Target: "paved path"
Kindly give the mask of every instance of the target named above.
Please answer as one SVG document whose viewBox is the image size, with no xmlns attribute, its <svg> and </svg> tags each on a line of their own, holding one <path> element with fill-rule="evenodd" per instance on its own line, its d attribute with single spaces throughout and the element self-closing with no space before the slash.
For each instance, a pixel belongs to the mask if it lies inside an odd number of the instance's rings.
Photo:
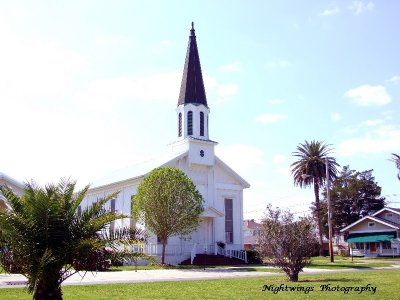
<svg viewBox="0 0 400 300">
<path fill-rule="evenodd" d="M 145 282 L 168 281 L 199 280 L 250 277 L 270 276 L 285 275 L 281 273 L 268 272 L 268 269 L 264 272 L 249 271 L 233 267 L 231 268 L 216 268 L 196 269 L 170 269 L 129 271 L 90 272 L 87 272 L 84 277 L 83 272 L 75 274 L 66 280 L 62 285 L 79 285 L 98 284 L 121 283 L 134 283 Z M 17 274 L 0 274 L 0 288 L 25 287 L 27 280 L 23 275 Z M 324 269 L 313 269 L 305 268 L 303 273 L 308 274 L 335 273 L 340 272 L 365 272 L 365 269 L 336 269 L 332 270 Z M 400 266 L 386 268 L 372 268 L 367 270 L 390 269 L 396 269 L 400 270 Z"/>
</svg>

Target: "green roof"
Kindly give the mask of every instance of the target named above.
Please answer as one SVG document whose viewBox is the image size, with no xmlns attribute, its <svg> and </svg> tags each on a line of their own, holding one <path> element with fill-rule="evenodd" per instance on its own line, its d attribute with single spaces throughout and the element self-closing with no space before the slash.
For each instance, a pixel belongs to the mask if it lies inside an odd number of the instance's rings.
<svg viewBox="0 0 400 300">
<path fill-rule="evenodd" d="M 346 241 L 348 243 L 370 242 L 380 242 L 389 241 L 394 238 L 396 237 L 396 232 L 392 231 L 394 232 L 383 232 L 359 233 L 349 234 Z"/>
</svg>

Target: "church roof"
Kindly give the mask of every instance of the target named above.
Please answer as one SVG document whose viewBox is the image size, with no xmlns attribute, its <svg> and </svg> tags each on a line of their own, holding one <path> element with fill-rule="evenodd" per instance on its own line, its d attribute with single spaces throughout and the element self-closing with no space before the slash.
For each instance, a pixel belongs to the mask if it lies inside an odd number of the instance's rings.
<svg viewBox="0 0 400 300">
<path fill-rule="evenodd" d="M 194 23 L 192 21 L 192 28 L 190 31 L 189 41 L 186 56 L 180 91 L 178 102 L 178 105 L 187 104 L 191 103 L 192 104 L 198 105 L 202 104 L 208 107 L 206 97 L 199 56 L 196 39 L 194 27 Z"/>
</svg>

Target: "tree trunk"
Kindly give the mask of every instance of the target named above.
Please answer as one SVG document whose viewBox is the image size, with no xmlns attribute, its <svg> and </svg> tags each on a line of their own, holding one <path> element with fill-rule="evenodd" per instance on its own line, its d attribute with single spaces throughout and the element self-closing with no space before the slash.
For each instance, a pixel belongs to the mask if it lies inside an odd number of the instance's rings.
<svg viewBox="0 0 400 300">
<path fill-rule="evenodd" d="M 165 262 L 165 251 L 167 238 L 162 238 L 162 256 L 161 261 L 162 259 L 161 263 L 164 264 Z"/>
<path fill-rule="evenodd" d="M 57 280 L 50 280 L 54 282 L 53 283 L 53 284 L 46 283 L 46 280 L 44 279 L 39 280 L 34 292 L 33 297 L 34 300 L 62 300 L 62 294 L 61 285 L 60 285 L 57 277 Z"/>
<path fill-rule="evenodd" d="M 321 215 L 321 211 L 319 197 L 319 183 L 317 178 L 314 178 L 314 186 L 315 202 L 315 206 L 317 222 L 318 229 L 319 245 L 319 255 L 322 256 L 324 255 L 323 244 L 322 232 Z"/>
<path fill-rule="evenodd" d="M 298 272 L 296 273 L 292 273 L 291 271 L 289 275 L 288 273 L 289 279 L 289 281 L 292 282 L 298 282 Z"/>
</svg>

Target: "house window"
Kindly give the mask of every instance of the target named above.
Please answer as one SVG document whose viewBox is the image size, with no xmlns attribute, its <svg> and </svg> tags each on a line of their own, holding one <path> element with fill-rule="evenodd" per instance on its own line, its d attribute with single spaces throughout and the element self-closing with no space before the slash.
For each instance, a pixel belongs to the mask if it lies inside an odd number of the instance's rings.
<svg viewBox="0 0 400 300">
<path fill-rule="evenodd" d="M 368 222 L 368 227 L 374 227 L 375 226 L 375 222 Z"/>
<path fill-rule="evenodd" d="M 362 243 L 355 243 L 355 249 L 363 250 L 364 248 L 364 244 Z"/>
<path fill-rule="evenodd" d="M 233 243 L 233 200 L 231 199 L 225 199 L 225 242 L 229 244 Z"/>
<path fill-rule="evenodd" d="M 193 112 L 191 111 L 188 112 L 187 121 L 188 125 L 187 129 L 188 131 L 188 135 L 193 135 Z"/>
<path fill-rule="evenodd" d="M 391 249 L 391 242 L 389 241 L 386 241 L 382 242 L 382 249 Z"/>
<path fill-rule="evenodd" d="M 386 213 L 386 217 L 388 218 L 392 218 L 393 216 L 393 214 L 391 213 Z"/>
<path fill-rule="evenodd" d="M 179 113 L 178 118 L 178 136 L 181 137 L 182 135 L 182 113 Z"/>
<path fill-rule="evenodd" d="M 77 209 L 77 215 L 80 217 L 82 214 L 82 209 L 80 205 L 79 205 Z"/>
<path fill-rule="evenodd" d="M 204 113 L 202 112 L 200 112 L 200 136 L 204 136 Z"/>
</svg>

